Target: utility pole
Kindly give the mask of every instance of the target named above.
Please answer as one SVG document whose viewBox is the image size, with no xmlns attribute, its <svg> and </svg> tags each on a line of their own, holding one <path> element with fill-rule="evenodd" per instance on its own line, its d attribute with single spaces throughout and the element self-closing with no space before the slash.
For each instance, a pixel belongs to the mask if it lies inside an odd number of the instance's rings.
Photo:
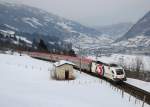
<svg viewBox="0 0 150 107">
<path fill-rule="evenodd" d="M 80 56 L 80 75 L 81 73 L 81 72 L 82 68 L 81 70 L 82 64 L 82 56 Z"/>
<path fill-rule="evenodd" d="M 80 58 L 80 75 L 81 73 L 82 67 L 81 69 L 82 65 L 82 49 L 79 44 L 79 48 Z"/>
<path fill-rule="evenodd" d="M 100 48 L 96 50 L 96 62 L 98 59 L 98 57 L 101 57 L 101 53 Z"/>
<path fill-rule="evenodd" d="M 78 51 L 80 62 L 79 61 L 80 64 L 80 72 L 81 74 L 82 66 L 82 49 L 79 44 L 79 47 L 76 48 L 79 49 L 79 53 Z"/>
</svg>

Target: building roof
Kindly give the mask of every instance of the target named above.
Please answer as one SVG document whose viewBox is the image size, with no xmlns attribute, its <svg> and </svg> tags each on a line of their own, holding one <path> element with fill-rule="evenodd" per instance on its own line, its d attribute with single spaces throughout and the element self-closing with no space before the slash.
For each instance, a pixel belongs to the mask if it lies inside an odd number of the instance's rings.
<svg viewBox="0 0 150 107">
<path fill-rule="evenodd" d="M 57 67 L 60 66 L 61 66 L 65 64 L 73 65 L 74 67 L 75 64 L 71 62 L 65 60 L 61 60 L 53 64 Z"/>
<path fill-rule="evenodd" d="M 16 33 L 14 31 L 6 30 L 0 30 L 0 32 L 6 33 L 7 34 L 14 35 Z"/>
</svg>

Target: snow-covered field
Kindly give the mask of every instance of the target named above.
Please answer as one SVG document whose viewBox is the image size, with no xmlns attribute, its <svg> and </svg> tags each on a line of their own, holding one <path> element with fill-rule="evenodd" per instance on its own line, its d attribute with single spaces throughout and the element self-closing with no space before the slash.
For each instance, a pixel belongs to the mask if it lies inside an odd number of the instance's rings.
<svg viewBox="0 0 150 107">
<path fill-rule="evenodd" d="M 25 55 L 21 56 L 17 54 L 13 55 L 4 54 L 0 54 L 0 107 L 112 107 L 110 106 L 117 107 L 141 107 L 143 102 L 139 101 L 137 101 L 135 105 L 135 98 L 131 97 L 130 103 L 128 99 L 130 95 L 124 93 L 124 97 L 122 99 L 121 90 L 116 91 L 112 86 L 104 81 L 102 81 L 98 79 L 87 75 L 83 73 L 81 73 L 75 72 L 76 78 L 77 76 L 76 80 L 70 81 L 60 81 L 52 80 L 50 77 L 50 72 L 52 68 L 52 63 L 51 63 L 44 61 L 37 60 Z M 146 103 L 144 107 L 149 107 Z"/>
</svg>

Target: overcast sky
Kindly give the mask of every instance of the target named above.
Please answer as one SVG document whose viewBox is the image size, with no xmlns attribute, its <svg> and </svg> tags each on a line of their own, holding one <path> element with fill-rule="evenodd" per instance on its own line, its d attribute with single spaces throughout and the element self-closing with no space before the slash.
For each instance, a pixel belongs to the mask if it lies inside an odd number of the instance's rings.
<svg viewBox="0 0 150 107">
<path fill-rule="evenodd" d="M 18 2 L 41 8 L 50 12 L 66 18 L 74 20 L 79 22 L 85 25 L 93 26 L 98 25 L 98 26 L 105 25 L 113 24 L 123 22 L 135 22 L 140 18 L 146 13 L 149 11 L 150 11 L 150 0 L 13 0 Z M 12 0 L 7 0 L 7 1 L 11 1 Z"/>
</svg>

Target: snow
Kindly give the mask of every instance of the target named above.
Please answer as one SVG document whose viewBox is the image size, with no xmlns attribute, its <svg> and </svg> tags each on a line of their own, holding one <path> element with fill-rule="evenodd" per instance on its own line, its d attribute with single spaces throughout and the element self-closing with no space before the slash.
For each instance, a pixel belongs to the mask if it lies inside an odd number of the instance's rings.
<svg viewBox="0 0 150 107">
<path fill-rule="evenodd" d="M 72 28 L 66 24 L 62 22 L 59 22 L 56 24 L 67 30 L 68 31 L 72 31 Z"/>
<path fill-rule="evenodd" d="M 134 97 L 132 97 L 130 103 L 128 100 L 129 95 L 125 93 L 123 98 L 121 97 L 121 93 L 120 91 L 118 92 L 109 86 L 111 85 L 106 82 L 101 80 L 85 74 L 83 73 L 75 72 L 76 76 L 76 80 L 68 81 L 59 81 L 53 80 L 50 78 L 50 74 L 52 67 L 52 63 L 35 59 L 32 58 L 26 55 L 19 56 L 19 54 L 15 53 L 14 55 L 4 54 L 0 54 L 0 69 L 1 67 L 0 74 L 0 106 L 3 107 L 58 107 L 101 107 L 112 107 L 110 106 L 119 107 L 141 107 L 142 103 L 141 101 L 138 101 L 136 105 L 133 103 L 135 102 Z M 146 103 L 144 107 L 150 107 Z"/>
<path fill-rule="evenodd" d="M 46 16 L 45 15 L 44 19 L 47 23 L 51 21 L 50 17 Z"/>
<path fill-rule="evenodd" d="M 128 77 L 126 82 L 132 85 L 147 91 L 150 92 L 150 82 L 147 82 L 135 79 L 129 78 Z"/>
<path fill-rule="evenodd" d="M 16 38 L 22 40 L 27 43 L 30 44 L 31 44 L 33 43 L 26 38 L 21 36 L 16 36 Z"/>
<path fill-rule="evenodd" d="M 67 61 L 63 60 L 59 60 L 61 61 L 54 63 L 55 66 L 60 66 L 65 64 L 76 65 L 74 63 Z"/>
<path fill-rule="evenodd" d="M 6 30 L 0 30 L 0 32 L 7 34 L 14 35 L 16 33 L 14 31 Z"/>
<path fill-rule="evenodd" d="M 54 42 L 49 41 L 48 43 L 52 45 L 54 45 L 56 43 Z"/>
<path fill-rule="evenodd" d="M 18 30 L 18 29 L 10 25 L 6 24 L 4 24 L 5 26 L 13 30 L 19 31 Z"/>
<path fill-rule="evenodd" d="M 35 28 L 37 28 L 37 26 L 43 26 L 39 21 L 38 19 L 33 17 L 29 18 L 30 17 L 26 17 L 21 19 L 23 20 L 23 21 L 31 26 Z"/>
</svg>

